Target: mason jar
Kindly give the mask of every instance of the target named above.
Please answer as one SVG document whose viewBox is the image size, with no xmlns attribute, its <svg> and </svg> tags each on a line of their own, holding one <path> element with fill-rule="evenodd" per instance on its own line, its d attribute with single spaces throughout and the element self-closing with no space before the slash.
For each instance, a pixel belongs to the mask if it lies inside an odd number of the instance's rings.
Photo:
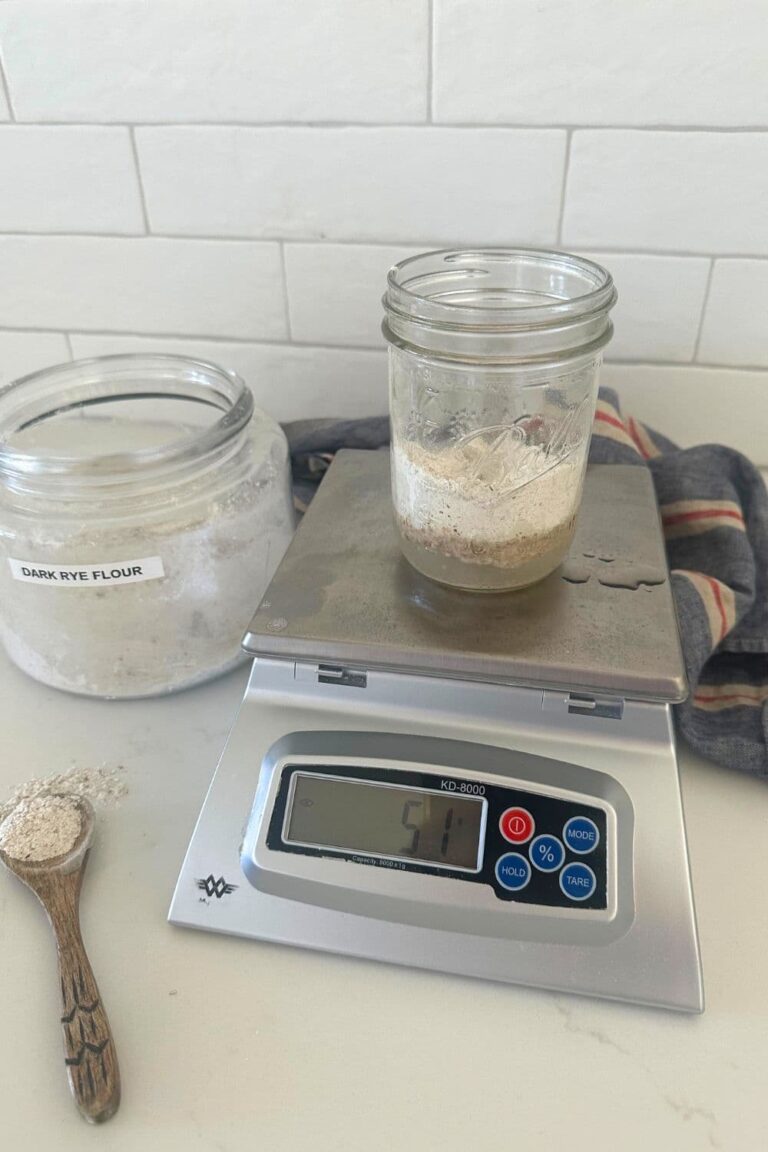
<svg viewBox="0 0 768 1152">
<path fill-rule="evenodd" d="M 558 566 L 569 549 L 580 501 L 596 399 L 602 351 L 613 333 L 609 313 L 617 297 L 610 273 L 592 261 L 563 253 L 520 249 L 435 251 L 406 259 L 389 271 L 383 331 L 389 346 L 390 409 L 392 430 L 392 497 L 401 546 L 406 559 L 424 575 L 443 584 L 471 590 L 511 590 L 539 581 Z"/>
<path fill-rule="evenodd" d="M 167 355 L 108 356 L 67 364 L 23 378 L 0 392 L 0 636 L 9 656 L 21 669 L 48 685 L 78 693 L 111 698 L 151 696 L 196 684 L 231 668 L 241 657 L 240 643 L 249 620 L 293 533 L 288 447 L 282 429 L 255 406 L 250 391 L 236 375 L 210 364 Z"/>
</svg>

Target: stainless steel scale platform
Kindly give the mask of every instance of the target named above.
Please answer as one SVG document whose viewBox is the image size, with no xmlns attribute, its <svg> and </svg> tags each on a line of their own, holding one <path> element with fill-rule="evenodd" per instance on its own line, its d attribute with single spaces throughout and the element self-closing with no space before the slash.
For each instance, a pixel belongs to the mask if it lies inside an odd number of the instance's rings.
<svg viewBox="0 0 768 1152">
<path fill-rule="evenodd" d="M 347 451 L 338 455 L 252 621 L 243 646 L 255 659 L 243 702 L 199 817 L 172 900 L 170 920 L 181 925 L 453 973 L 696 1012 L 703 1009 L 703 992 L 670 705 L 686 696 L 684 669 L 653 487 L 644 468 L 599 466 L 589 470 L 575 540 L 566 565 L 539 584 L 513 594 L 469 594 L 442 588 L 420 577 L 400 556 L 392 521 L 387 455 Z"/>
</svg>

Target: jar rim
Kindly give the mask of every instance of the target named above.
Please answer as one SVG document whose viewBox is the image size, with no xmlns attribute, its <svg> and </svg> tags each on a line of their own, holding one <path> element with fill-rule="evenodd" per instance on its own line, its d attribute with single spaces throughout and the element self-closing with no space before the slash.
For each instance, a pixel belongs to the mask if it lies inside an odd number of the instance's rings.
<svg viewBox="0 0 768 1152">
<path fill-rule="evenodd" d="M 0 475 L 10 479 L 38 479 L 67 478 L 88 484 L 116 484 L 122 477 L 133 482 L 141 475 L 181 469 L 209 457 L 238 434 L 249 423 L 254 411 L 253 396 L 244 381 L 235 373 L 199 359 L 166 354 L 138 353 L 101 356 L 55 365 L 21 377 L 0 390 Z M 160 399 L 164 398 L 204 403 L 221 410 L 223 414 L 211 424 L 153 447 L 86 455 L 20 450 L 8 444 L 8 436 L 58 414 L 112 401 Z"/>
<path fill-rule="evenodd" d="M 411 321 L 454 330 L 513 329 L 532 329 L 579 322 L 591 315 L 609 310 L 616 301 L 616 291 L 611 272 L 587 258 L 553 250 L 517 247 L 509 248 L 440 249 L 411 256 L 391 267 L 387 275 L 388 287 L 384 302 L 386 311 L 407 316 Z M 452 282 L 454 286 L 465 280 L 478 280 L 489 273 L 482 264 L 515 266 L 519 269 L 551 270 L 564 288 L 566 275 L 577 285 L 580 280 L 585 290 L 561 297 L 548 296 L 546 303 L 524 303 L 511 290 L 494 288 L 492 293 L 506 292 L 511 302 L 489 301 L 488 296 L 478 289 L 475 302 L 464 292 L 461 301 L 447 299 L 452 293 L 425 293 L 426 285 Z M 451 266 L 443 269 L 434 268 L 439 264 Z"/>
<path fill-rule="evenodd" d="M 608 314 L 618 298 L 611 273 L 588 258 L 541 248 L 479 248 L 434 250 L 409 257 L 389 269 L 387 290 L 383 298 L 385 317 L 382 331 L 391 346 L 439 361 L 519 367 L 533 364 L 564 363 L 584 354 L 598 354 L 611 338 L 613 328 Z"/>
</svg>

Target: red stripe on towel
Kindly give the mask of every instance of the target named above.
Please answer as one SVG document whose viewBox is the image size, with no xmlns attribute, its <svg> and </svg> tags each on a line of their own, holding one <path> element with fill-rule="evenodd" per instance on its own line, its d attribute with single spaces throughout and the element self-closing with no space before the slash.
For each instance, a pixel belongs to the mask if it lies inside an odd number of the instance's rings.
<svg viewBox="0 0 768 1152">
<path fill-rule="evenodd" d="M 722 641 L 728 630 L 727 618 L 720 589 L 720 583 L 713 578 L 703 574 L 705 579 L 712 589 L 715 601 L 720 615 L 721 625 L 721 630 L 718 642 Z"/>
<path fill-rule="evenodd" d="M 595 415 L 595 420 L 607 423 L 617 428 L 626 433 L 626 428 L 623 422 L 619 419 L 598 410 Z"/>
<path fill-rule="evenodd" d="M 736 510 L 714 508 L 670 515 L 662 515 L 662 521 L 665 526 L 671 526 L 680 523 L 712 518 L 731 518 L 738 521 L 743 524 L 744 522 L 742 514 Z"/>
<path fill-rule="evenodd" d="M 633 418 L 629 416 L 628 425 L 629 433 L 638 451 L 643 458 L 644 459 L 649 459 L 649 454 L 645 449 L 640 437 L 637 427 Z"/>
</svg>

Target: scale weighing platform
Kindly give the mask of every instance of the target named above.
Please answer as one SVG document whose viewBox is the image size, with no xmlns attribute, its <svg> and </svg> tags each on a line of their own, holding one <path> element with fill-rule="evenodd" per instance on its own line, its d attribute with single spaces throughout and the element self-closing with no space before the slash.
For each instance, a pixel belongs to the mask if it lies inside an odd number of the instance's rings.
<svg viewBox="0 0 768 1152">
<path fill-rule="evenodd" d="M 440 587 L 420 576 L 401 556 L 393 526 L 387 453 L 344 451 L 337 456 L 255 615 L 243 645 L 255 659 L 245 697 L 200 814 L 174 893 L 169 919 L 177 924 L 286 944 L 495 980 L 699 1012 L 703 993 L 670 704 L 685 697 L 686 681 L 654 492 L 646 469 L 605 465 L 589 469 L 575 539 L 566 564 L 541 583 L 511 594 L 471 594 Z"/>
</svg>

